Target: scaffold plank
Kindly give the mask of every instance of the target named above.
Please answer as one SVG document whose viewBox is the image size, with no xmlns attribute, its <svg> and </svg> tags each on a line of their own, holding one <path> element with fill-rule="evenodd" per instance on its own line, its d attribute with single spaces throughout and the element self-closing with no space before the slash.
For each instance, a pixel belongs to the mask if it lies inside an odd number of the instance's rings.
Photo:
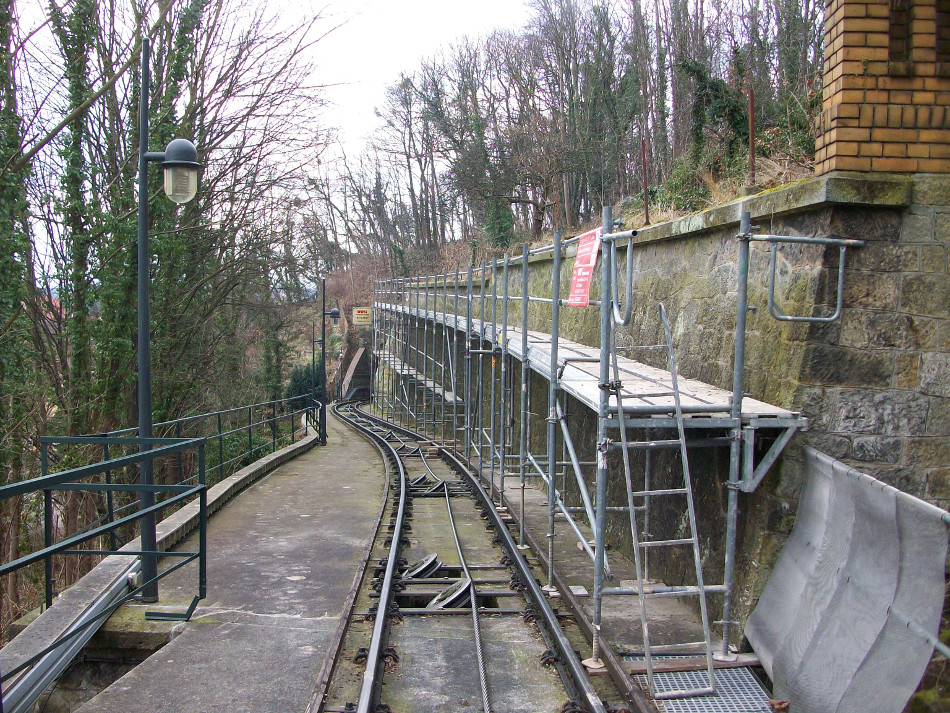
<svg viewBox="0 0 950 713">
<path fill-rule="evenodd" d="M 670 372 L 625 357 L 618 357 L 622 385 L 621 396 L 625 412 L 662 415 L 673 413 L 674 407 Z M 560 387 L 588 408 L 598 410 L 600 397 L 599 372 L 600 347 L 590 347 L 561 337 L 559 341 Z M 728 414 L 732 392 L 700 381 L 679 376 L 679 387 L 682 404 L 687 417 L 716 414 Z M 463 316 L 395 304 L 377 303 L 376 308 L 410 315 L 432 321 L 457 330 L 481 336 L 482 340 L 501 346 L 502 330 L 499 325 L 473 318 L 470 329 Z M 521 330 L 510 325 L 507 329 L 507 352 L 517 360 L 527 359 L 532 370 L 547 379 L 552 377 L 550 363 L 550 334 L 529 330 L 527 356 L 523 352 Z M 785 420 L 798 418 L 797 413 L 745 396 L 742 403 L 742 420 L 746 421 L 755 418 L 759 427 L 767 427 L 769 418 Z M 610 406 L 614 411 L 617 407 L 616 396 L 611 395 Z"/>
<path fill-rule="evenodd" d="M 461 404 L 462 400 L 452 391 L 445 389 L 426 377 L 410 366 L 406 364 L 390 350 L 378 350 L 377 353 L 381 364 L 394 371 L 401 376 L 412 380 L 424 386 L 425 389 L 431 392 L 448 404 L 457 403 Z"/>
</svg>

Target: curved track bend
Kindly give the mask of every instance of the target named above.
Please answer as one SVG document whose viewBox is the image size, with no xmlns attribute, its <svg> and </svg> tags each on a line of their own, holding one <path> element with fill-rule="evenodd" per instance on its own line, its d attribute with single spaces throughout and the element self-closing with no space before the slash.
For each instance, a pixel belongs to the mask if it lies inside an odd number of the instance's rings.
<svg viewBox="0 0 950 713">
<path fill-rule="evenodd" d="M 361 581 L 355 585 L 346 625 L 340 629 L 334 660 L 322 673 L 308 710 L 326 713 L 401 713 L 446 711 L 604 713 L 624 710 L 608 706 L 601 696 L 617 700 L 606 676 L 594 687 L 559 619 L 565 616 L 556 612 L 543 594 L 531 568 L 480 483 L 457 456 L 420 435 L 363 413 L 352 402 L 333 406 L 334 414 L 376 445 L 384 458 L 389 481 L 386 525 L 378 530 Z"/>
</svg>

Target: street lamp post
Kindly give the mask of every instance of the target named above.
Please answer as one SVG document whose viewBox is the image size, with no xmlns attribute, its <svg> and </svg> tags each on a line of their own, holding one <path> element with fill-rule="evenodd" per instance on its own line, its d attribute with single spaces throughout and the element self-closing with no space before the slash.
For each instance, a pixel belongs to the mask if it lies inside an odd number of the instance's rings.
<svg viewBox="0 0 950 713">
<path fill-rule="evenodd" d="M 164 189 L 167 196 L 176 203 L 186 203 L 194 198 L 197 191 L 199 165 L 195 145 L 184 139 L 173 139 L 164 152 L 148 152 L 150 63 L 150 41 L 145 37 L 142 42 L 139 131 L 137 267 L 138 425 L 141 451 L 149 451 L 151 446 L 146 439 L 152 439 L 152 415 L 150 349 L 148 214 L 148 193 L 147 166 L 149 162 L 161 161 L 164 169 Z M 153 602 L 158 600 L 157 575 L 155 513 L 150 513 L 141 519 L 142 578 L 144 582 L 150 582 L 143 590 L 143 601 Z M 144 460 L 140 467 L 140 481 L 142 486 L 151 486 L 154 482 L 152 460 Z M 154 491 L 144 489 L 141 494 L 140 507 L 146 509 L 154 505 Z"/>
<path fill-rule="evenodd" d="M 311 386 L 311 408 L 315 411 L 314 407 L 317 402 L 316 383 L 316 362 L 315 358 L 316 350 L 316 346 L 323 343 L 323 337 L 319 338 L 315 338 L 315 320 L 312 324 L 312 341 Z M 321 429 L 321 418 L 315 414 L 314 421 L 318 430 L 318 445 L 325 445 Z M 325 401 L 324 393 L 325 389 L 321 386 L 321 414 L 323 407 L 323 401 Z"/>
<path fill-rule="evenodd" d="M 312 355 L 310 376 L 311 378 L 311 401 L 308 408 L 312 411 L 316 400 L 315 377 L 316 372 L 315 353 L 317 341 L 315 334 L 315 320 L 312 324 L 312 336 L 311 355 Z"/>
<path fill-rule="evenodd" d="M 326 365 L 325 361 L 326 351 L 326 336 L 325 332 L 326 320 L 326 283 L 325 278 L 321 278 L 321 296 L 322 300 L 321 311 L 321 389 L 321 406 L 319 418 L 320 442 L 324 447 L 327 443 L 326 412 L 327 393 L 326 382 Z"/>
<path fill-rule="evenodd" d="M 314 345 L 319 341 L 321 345 L 321 395 L 322 399 L 319 418 L 319 431 L 320 445 L 326 445 L 327 441 L 326 414 L 327 389 L 326 378 L 326 365 L 325 361 L 326 353 L 326 317 L 329 317 L 334 325 L 339 320 L 340 312 L 338 308 L 334 308 L 328 311 L 326 309 L 325 278 L 321 278 L 321 296 L 322 300 L 321 311 L 321 337 L 318 341 L 315 337 L 315 327 L 313 331 Z M 315 350 L 311 351 L 315 359 Z"/>
</svg>

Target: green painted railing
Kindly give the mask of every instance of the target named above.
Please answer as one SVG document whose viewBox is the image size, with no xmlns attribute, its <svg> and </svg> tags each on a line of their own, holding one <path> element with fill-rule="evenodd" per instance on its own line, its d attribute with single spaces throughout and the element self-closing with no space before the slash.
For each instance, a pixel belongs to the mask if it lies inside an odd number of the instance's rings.
<svg viewBox="0 0 950 713">
<path fill-rule="evenodd" d="M 316 426 L 316 415 L 323 405 L 307 396 L 298 396 L 194 415 L 154 424 L 153 431 L 171 437 L 204 437 L 209 443 L 209 463 L 207 469 L 210 486 L 235 470 L 256 460 L 267 450 L 274 452 L 287 441 L 292 443 L 306 431 L 300 417 L 306 413 L 308 422 Z M 100 434 L 108 437 L 136 435 L 138 428 L 133 427 Z M 189 478 L 184 474 L 182 458 L 178 457 L 176 465 L 180 482 L 187 482 Z"/>
<path fill-rule="evenodd" d="M 109 555 L 171 557 L 180 560 L 151 579 L 140 584 L 104 610 L 13 669 L 0 673 L 0 684 L 21 672 L 89 627 L 98 625 L 123 603 L 140 593 L 146 586 L 197 560 L 198 564 L 198 593 L 185 614 L 148 613 L 148 618 L 189 619 L 198 601 L 206 596 L 206 564 L 207 488 L 247 464 L 305 435 L 308 424 L 319 430 L 321 402 L 306 396 L 253 404 L 190 416 L 154 424 L 154 431 L 166 437 L 139 439 L 135 427 L 88 436 L 39 438 L 42 476 L 0 487 L 0 501 L 13 497 L 43 499 L 43 546 L 10 562 L 0 563 L 0 578 L 43 561 L 46 607 L 51 606 L 55 595 L 53 556 L 105 556 Z M 199 502 L 199 545 L 196 552 L 148 552 L 123 545 L 137 536 L 137 521 L 183 505 L 197 495 Z M 55 493 L 77 491 L 102 495 L 94 502 L 98 516 L 55 542 L 55 525 L 63 519 L 63 508 L 56 505 Z M 97 449 L 101 454 L 101 461 L 50 473 L 50 461 L 72 457 L 70 448 Z M 151 460 L 157 483 L 147 485 L 138 482 L 138 465 Z M 142 508 L 141 493 L 155 493 L 155 505 Z M 98 539 L 99 549 L 81 549 L 82 544 Z"/>
<path fill-rule="evenodd" d="M 42 493 L 44 517 L 44 547 L 9 562 L 0 564 L 0 577 L 42 561 L 45 567 L 45 598 L 47 607 L 53 605 L 53 555 L 119 555 L 136 557 L 150 554 L 179 558 L 179 562 L 133 589 L 116 602 L 82 625 L 74 628 L 26 661 L 0 675 L 0 681 L 4 681 L 24 670 L 89 627 L 100 623 L 117 608 L 143 590 L 148 584 L 164 577 L 193 561 L 198 560 L 198 593 L 185 615 L 164 616 L 184 619 L 189 618 L 199 600 L 206 596 L 206 535 L 207 513 L 205 471 L 205 439 L 169 438 L 142 439 L 125 437 L 81 436 L 77 437 L 44 437 L 40 439 L 42 476 L 0 487 L 0 501 L 15 497 L 34 497 Z M 117 546 L 116 533 L 134 525 L 136 521 L 161 509 L 195 498 L 199 499 L 199 551 L 153 553 Z M 54 493 L 63 491 L 105 492 L 110 501 L 116 492 L 142 493 L 147 491 L 168 496 L 164 501 L 117 518 L 110 516 L 107 523 L 97 522 L 54 542 Z M 191 452 L 196 453 L 197 467 L 194 484 L 158 484 L 144 485 L 134 482 L 113 482 L 112 473 L 155 459 Z M 132 447 L 151 446 L 150 450 L 141 451 L 50 474 L 48 468 L 50 447 L 58 445 Z M 108 535 L 112 546 L 107 549 L 77 549 L 84 543 Z"/>
</svg>

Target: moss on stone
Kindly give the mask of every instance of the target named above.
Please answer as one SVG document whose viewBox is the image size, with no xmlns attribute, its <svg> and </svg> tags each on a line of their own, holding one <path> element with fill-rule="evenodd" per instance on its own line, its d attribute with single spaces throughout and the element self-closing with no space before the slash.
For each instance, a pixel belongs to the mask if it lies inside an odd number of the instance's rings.
<svg viewBox="0 0 950 713">
<path fill-rule="evenodd" d="M 950 712 L 950 696 L 943 692 L 935 688 L 920 690 L 912 696 L 903 713 L 946 713 Z"/>
</svg>

